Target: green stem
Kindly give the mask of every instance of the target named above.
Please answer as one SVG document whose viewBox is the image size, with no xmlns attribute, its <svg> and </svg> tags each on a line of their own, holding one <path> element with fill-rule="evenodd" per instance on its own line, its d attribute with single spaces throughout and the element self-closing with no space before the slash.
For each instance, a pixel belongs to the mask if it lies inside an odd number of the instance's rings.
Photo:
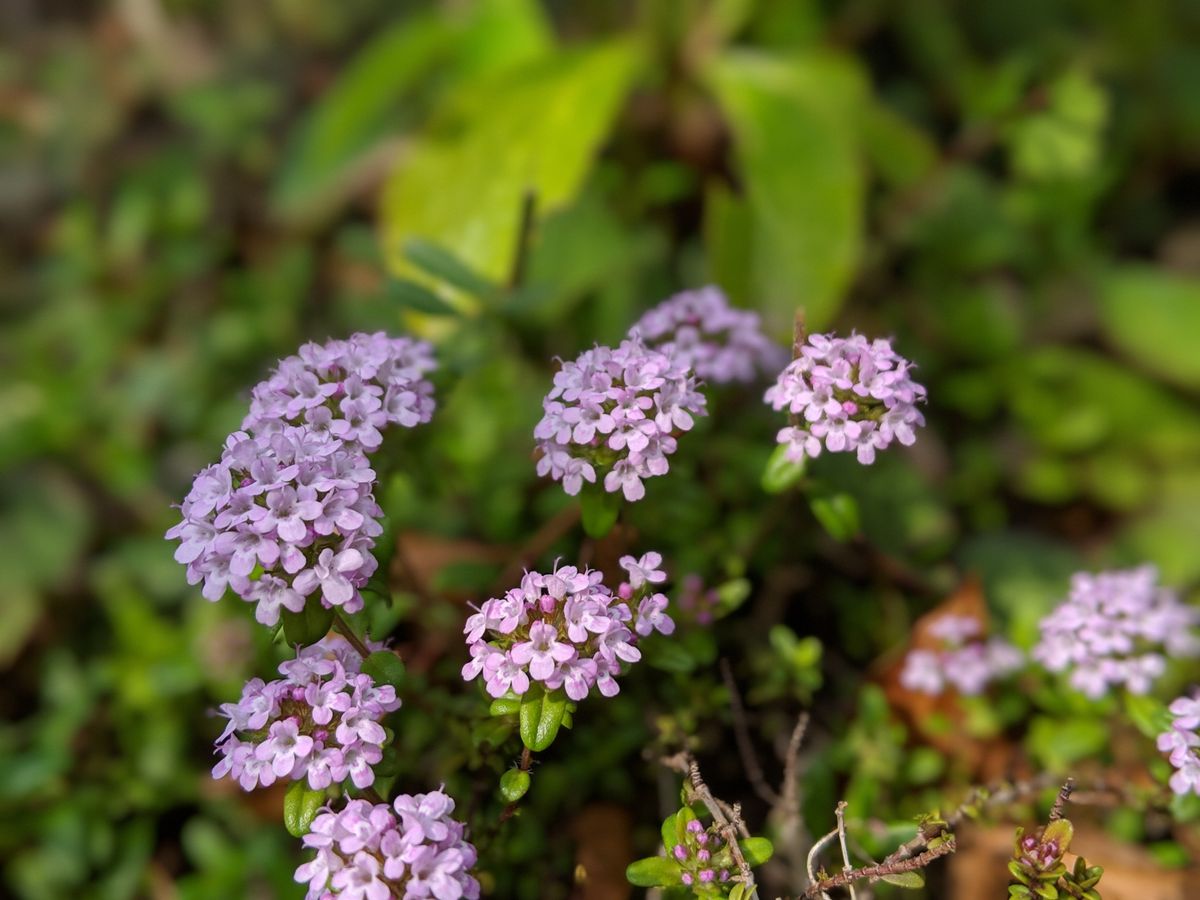
<svg viewBox="0 0 1200 900">
<path fill-rule="evenodd" d="M 334 610 L 333 629 L 345 637 L 364 660 L 370 655 L 371 651 L 359 637 L 340 610 Z"/>
</svg>

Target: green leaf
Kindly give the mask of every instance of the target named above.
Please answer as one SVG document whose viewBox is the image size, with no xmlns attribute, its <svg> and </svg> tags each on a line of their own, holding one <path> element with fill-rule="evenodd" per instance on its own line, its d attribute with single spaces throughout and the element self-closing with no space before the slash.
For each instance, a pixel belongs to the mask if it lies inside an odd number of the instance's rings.
<svg viewBox="0 0 1200 900">
<path fill-rule="evenodd" d="M 619 493 L 610 493 L 604 490 L 601 484 L 585 485 L 579 496 L 581 507 L 581 520 L 585 533 L 590 537 L 597 539 L 605 537 L 616 523 L 620 513 L 623 496 Z"/>
<path fill-rule="evenodd" d="M 416 141 L 386 185 L 382 208 L 383 241 L 389 266 L 394 274 L 425 282 L 429 278 L 404 255 L 409 238 L 420 237 L 446 249 L 473 271 L 492 281 L 503 282 L 511 276 L 524 197 L 533 194 L 539 220 L 570 203 L 577 194 L 642 62 L 632 43 L 615 41 L 576 51 L 560 52 L 481 82 L 473 82 L 448 105 L 455 111 L 439 128 Z M 476 304 L 457 293 L 449 298 L 464 308 L 475 309 Z"/>
<path fill-rule="evenodd" d="M 650 857 L 634 861 L 626 868 L 626 878 L 633 886 L 646 888 L 659 887 L 665 887 L 680 884 L 681 869 L 676 862 L 664 857 Z"/>
<path fill-rule="evenodd" d="M 746 894 L 747 887 L 743 882 L 738 882 L 730 891 L 728 895 L 728 900 L 743 900 Z"/>
<path fill-rule="evenodd" d="M 529 772 L 514 768 L 507 771 L 501 776 L 499 788 L 500 794 L 503 800 L 508 803 L 514 803 L 520 800 L 527 792 L 531 783 L 531 778 Z"/>
<path fill-rule="evenodd" d="M 1066 852 L 1069 848 L 1074 833 L 1072 823 L 1066 819 L 1057 819 L 1046 826 L 1041 837 L 1041 843 L 1057 842 L 1061 851 Z"/>
<path fill-rule="evenodd" d="M 1074 762 L 1101 753 L 1108 745 L 1111 739 L 1110 729 L 1104 721 L 1097 718 L 1039 716 L 1033 719 L 1026 741 L 1029 750 L 1042 765 L 1054 771 L 1063 771 Z"/>
<path fill-rule="evenodd" d="M 779 494 L 791 488 L 800 482 L 805 473 L 806 465 L 804 460 L 797 462 L 791 461 L 786 457 L 790 445 L 778 444 L 772 452 L 764 469 L 762 477 L 762 486 L 764 491 L 770 494 Z"/>
<path fill-rule="evenodd" d="M 810 507 L 814 515 L 828 534 L 839 542 L 848 542 L 860 534 L 860 520 L 857 503 L 851 495 L 844 493 L 838 493 L 833 495 L 814 497 L 810 500 Z"/>
<path fill-rule="evenodd" d="M 923 875 L 919 872 L 915 871 L 904 872 L 881 876 L 883 881 L 907 889 L 920 889 L 924 887 L 925 883 Z"/>
<path fill-rule="evenodd" d="M 546 692 L 539 687 L 533 687 L 523 696 L 519 712 L 519 723 L 521 739 L 525 746 L 535 752 L 543 751 L 551 745 L 558 733 L 567 707 L 567 699 L 562 690 Z"/>
<path fill-rule="evenodd" d="M 769 839 L 762 837 L 752 837 L 739 841 L 738 845 L 747 863 L 751 866 L 760 866 L 773 856 L 773 845 Z"/>
<path fill-rule="evenodd" d="M 661 828 L 661 834 L 664 847 L 669 855 L 672 851 L 674 846 L 678 843 L 676 827 L 676 820 L 677 814 L 672 814 L 663 821 Z"/>
<path fill-rule="evenodd" d="M 503 716 L 517 714 L 521 706 L 521 698 L 515 694 L 509 693 L 501 697 L 494 699 L 491 703 L 489 709 L 489 715 L 494 716 Z"/>
<path fill-rule="evenodd" d="M 789 330 L 795 308 L 803 306 L 810 327 L 821 328 L 830 322 L 838 309 L 858 261 L 861 243 L 865 178 L 859 159 L 856 135 L 857 117 L 865 92 L 865 79 L 854 61 L 847 57 L 811 51 L 781 59 L 746 50 L 717 55 L 706 73 L 733 133 L 735 155 L 753 221 L 752 293 L 764 305 L 770 321 L 779 331 Z M 727 226 L 709 232 L 744 241 L 744 233 Z M 719 246 L 709 246 L 709 254 L 717 260 L 731 257 Z"/>
<path fill-rule="evenodd" d="M 397 129 L 397 104 L 404 94 L 445 55 L 451 44 L 452 31 L 440 17 L 410 17 L 384 31 L 360 50 L 333 85 L 325 91 L 289 141 L 285 161 L 273 187 L 272 206 L 279 215 L 301 218 L 325 208 L 347 181 L 347 174 L 384 137 Z"/>
<path fill-rule="evenodd" d="M 309 790 L 306 780 L 292 782 L 285 793 L 283 816 L 286 829 L 293 837 L 300 838 L 308 832 L 312 822 L 325 802 L 326 796 L 324 791 Z"/>
<path fill-rule="evenodd" d="M 1108 97 L 1090 74 L 1075 70 L 1064 74 L 1050 87 L 1047 108 L 1024 117 L 1011 128 L 1010 141 L 1013 167 L 1021 177 L 1036 181 L 1074 179 L 1088 175 L 1096 169 L 1100 160 L 1102 131 L 1108 116 Z"/>
<path fill-rule="evenodd" d="M 284 609 L 282 615 L 284 634 L 289 644 L 295 646 L 307 646 L 318 642 L 327 635 L 332 625 L 334 610 L 323 606 L 318 596 L 309 597 L 302 610 L 298 613 Z"/>
<path fill-rule="evenodd" d="M 405 667 L 400 657 L 390 651 L 385 650 L 372 653 L 362 662 L 361 671 L 369 676 L 378 684 L 388 684 L 398 689 L 403 685 L 405 678 Z"/>
<path fill-rule="evenodd" d="M 479 299 L 485 299 L 496 291 L 496 285 L 474 271 L 453 254 L 441 246 L 419 238 L 413 237 L 404 243 L 404 255 L 407 260 L 415 265 L 423 272 Z"/>
<path fill-rule="evenodd" d="M 406 310 L 437 317 L 453 317 L 461 315 L 460 311 L 424 285 L 405 279 L 396 279 L 389 282 L 385 290 L 385 297 L 395 302 Z"/>
<path fill-rule="evenodd" d="M 1200 387 L 1200 353 L 1196 345 L 1196 336 L 1200 334 L 1200 279 L 1170 273 L 1156 268 L 1129 266 L 1116 270 L 1104 279 L 1100 293 L 1101 322 L 1110 341 L 1146 369 L 1188 387 Z"/>
<path fill-rule="evenodd" d="M 1136 695 L 1126 692 L 1124 699 L 1126 712 L 1133 723 L 1144 736 L 1153 740 L 1170 729 L 1172 717 L 1166 705 L 1157 699 L 1147 695 Z"/>
</svg>

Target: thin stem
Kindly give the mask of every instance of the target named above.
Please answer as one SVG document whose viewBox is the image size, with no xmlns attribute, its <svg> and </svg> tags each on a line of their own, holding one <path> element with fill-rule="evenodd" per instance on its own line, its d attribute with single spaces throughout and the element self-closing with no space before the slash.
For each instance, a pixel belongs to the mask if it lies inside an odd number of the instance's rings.
<svg viewBox="0 0 1200 900">
<path fill-rule="evenodd" d="M 532 191 L 527 191 L 523 198 L 514 262 L 507 285 L 510 290 L 517 288 L 522 284 L 527 264 L 535 219 L 536 197 Z"/>
<path fill-rule="evenodd" d="M 333 617 L 333 628 L 343 636 L 365 660 L 372 652 L 359 637 L 340 610 L 335 609 Z"/>
<path fill-rule="evenodd" d="M 849 872 L 853 870 L 853 866 L 850 860 L 847 844 L 844 816 L 847 802 L 843 800 L 837 804 L 835 812 L 837 823 L 837 828 L 843 860 L 843 872 Z M 853 882 L 848 884 L 851 900 L 857 900 L 857 895 Z"/>
<path fill-rule="evenodd" d="M 736 745 L 749 781 L 756 793 L 768 804 L 775 805 L 781 798 L 767 783 L 760 763 L 754 750 L 750 737 L 744 707 L 729 662 L 724 657 L 720 661 L 721 672 L 729 694 L 730 708 L 733 720 Z"/>
</svg>

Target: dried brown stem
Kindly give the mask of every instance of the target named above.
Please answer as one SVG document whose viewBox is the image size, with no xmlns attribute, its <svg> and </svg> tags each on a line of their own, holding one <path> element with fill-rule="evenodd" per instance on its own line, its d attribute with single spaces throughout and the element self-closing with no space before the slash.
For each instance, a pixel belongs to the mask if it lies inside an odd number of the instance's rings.
<svg viewBox="0 0 1200 900">
<path fill-rule="evenodd" d="M 1055 821 L 1062 818 L 1064 809 L 1066 804 L 1069 800 L 1075 788 L 1075 782 L 1073 778 L 1068 777 L 1061 787 L 1049 814 L 1049 821 Z"/>
<path fill-rule="evenodd" d="M 721 673 L 728 691 L 736 743 L 747 778 L 755 792 L 768 804 L 775 805 L 780 801 L 780 795 L 767 783 L 760 763 L 754 750 L 750 736 L 743 704 L 729 662 L 723 657 L 720 661 Z"/>
<path fill-rule="evenodd" d="M 917 870 L 925 867 L 938 858 L 956 851 L 956 843 L 953 836 L 949 836 L 944 842 L 931 849 L 912 857 L 892 862 L 885 861 L 880 863 L 849 870 L 827 877 L 811 885 L 800 895 L 803 900 L 814 900 L 833 888 L 850 885 L 856 881 L 876 882 L 886 876 Z"/>
</svg>

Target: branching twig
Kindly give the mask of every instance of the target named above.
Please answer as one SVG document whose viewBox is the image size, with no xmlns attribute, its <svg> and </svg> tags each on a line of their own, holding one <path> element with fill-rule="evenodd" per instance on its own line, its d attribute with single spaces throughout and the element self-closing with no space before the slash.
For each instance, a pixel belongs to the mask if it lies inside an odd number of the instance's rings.
<svg viewBox="0 0 1200 900">
<path fill-rule="evenodd" d="M 745 711 L 728 659 L 722 658 L 720 662 L 721 672 L 728 691 L 736 743 L 747 778 L 755 792 L 766 802 L 773 806 L 779 803 L 780 795 L 767 782 L 751 741 L 745 715 Z"/>
<path fill-rule="evenodd" d="M 1049 814 L 1049 821 L 1055 821 L 1062 818 L 1064 808 L 1075 788 L 1075 782 L 1073 778 L 1068 777 L 1060 789 Z"/>
<path fill-rule="evenodd" d="M 784 776 L 779 793 L 779 804 L 788 818 L 799 817 L 798 776 L 798 757 L 810 720 L 808 712 L 804 712 L 799 716 L 790 738 L 785 757 Z"/>
<path fill-rule="evenodd" d="M 884 862 L 845 871 L 813 883 L 800 895 L 805 900 L 813 900 L 818 897 L 825 897 L 828 890 L 837 887 L 852 885 L 852 882 L 862 880 L 873 882 L 880 880 L 886 876 L 922 869 L 938 858 L 956 851 L 956 843 L 952 834 L 942 843 L 931 849 L 910 858 L 893 862 Z M 836 830 L 830 834 L 837 835 Z"/>
<path fill-rule="evenodd" d="M 843 861 L 843 873 L 853 872 L 853 866 L 850 860 L 847 844 L 844 817 L 847 801 L 841 800 L 837 805 L 835 813 L 837 821 L 837 828 Z M 857 900 L 857 894 L 852 881 L 848 885 L 852 900 Z"/>
</svg>

